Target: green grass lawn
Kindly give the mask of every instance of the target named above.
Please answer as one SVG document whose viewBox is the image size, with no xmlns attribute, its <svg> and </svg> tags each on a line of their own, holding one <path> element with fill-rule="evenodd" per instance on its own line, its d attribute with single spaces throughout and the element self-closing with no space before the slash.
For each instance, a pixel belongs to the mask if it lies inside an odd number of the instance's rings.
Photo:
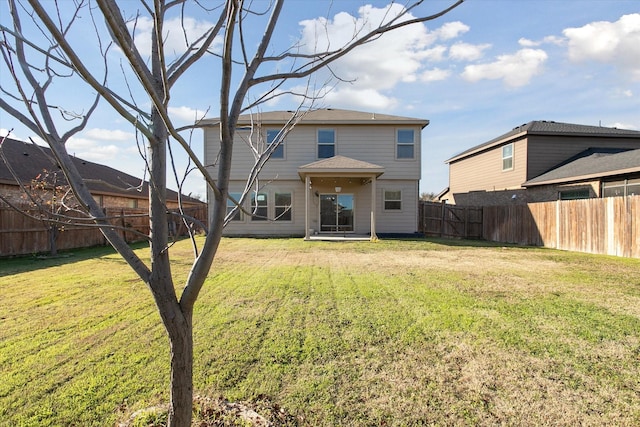
<svg viewBox="0 0 640 427">
<path fill-rule="evenodd" d="M 640 425 L 640 260 L 466 242 L 387 240 L 376 242 L 304 242 L 300 239 L 225 239 L 194 313 L 196 394 L 238 401 L 270 400 L 298 417 L 301 426 L 515 425 Z M 78 251 L 65 258 L 0 260 L 0 426 L 110 426 L 137 410 L 168 400 L 168 344 L 149 292 L 119 257 L 105 248 Z M 190 264 L 190 244 L 184 240 L 171 249 L 176 277 L 185 278 Z"/>
</svg>

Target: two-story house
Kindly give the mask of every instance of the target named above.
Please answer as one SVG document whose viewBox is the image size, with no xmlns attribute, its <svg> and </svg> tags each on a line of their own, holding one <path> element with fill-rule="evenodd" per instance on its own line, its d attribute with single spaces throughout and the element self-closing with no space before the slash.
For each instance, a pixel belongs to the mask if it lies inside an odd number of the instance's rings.
<svg viewBox="0 0 640 427">
<path fill-rule="evenodd" d="M 612 194 L 607 189 L 614 186 L 619 187 L 621 182 L 633 189 L 639 181 L 640 165 L 637 154 L 630 150 L 640 149 L 640 131 L 545 121 L 531 121 L 495 138 L 456 155 L 446 161 L 449 165 L 449 188 L 439 198 L 456 204 L 481 206 L 536 202 L 565 199 L 600 197 Z M 631 194 L 625 190 L 624 194 Z"/>
<path fill-rule="evenodd" d="M 338 109 L 321 109 L 307 112 L 288 134 L 261 171 L 259 184 L 245 201 L 244 212 L 238 212 L 225 228 L 225 235 L 299 235 L 309 239 L 313 236 L 339 234 L 365 235 L 375 238 L 378 233 L 416 233 L 418 222 L 419 181 L 421 174 L 421 130 L 429 124 L 428 120 Z M 282 128 L 291 119 L 293 112 L 275 111 L 240 117 L 234 142 L 229 195 L 237 200 L 245 187 L 248 174 L 255 161 L 254 153 L 247 141 L 261 139 L 268 145 L 273 142 Z M 216 119 L 211 119 L 205 129 L 205 162 L 215 175 L 220 138 Z M 235 206 L 230 200 L 228 210 Z"/>
</svg>

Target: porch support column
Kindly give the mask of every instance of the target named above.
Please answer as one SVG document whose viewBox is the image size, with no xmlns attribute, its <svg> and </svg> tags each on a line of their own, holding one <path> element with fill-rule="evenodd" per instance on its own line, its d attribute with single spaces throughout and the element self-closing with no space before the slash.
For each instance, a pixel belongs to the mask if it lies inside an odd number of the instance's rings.
<svg viewBox="0 0 640 427">
<path fill-rule="evenodd" d="M 309 227 L 309 215 L 308 211 L 309 207 L 310 190 L 311 182 L 310 176 L 307 174 L 305 177 L 305 240 L 310 240 Z"/>
<path fill-rule="evenodd" d="M 371 225 L 370 223 L 371 235 L 370 240 L 373 241 L 379 240 L 376 233 L 376 218 L 375 214 L 376 210 L 376 183 L 377 179 L 374 174 L 371 179 L 371 186 L 372 190 L 371 199 Z"/>
</svg>

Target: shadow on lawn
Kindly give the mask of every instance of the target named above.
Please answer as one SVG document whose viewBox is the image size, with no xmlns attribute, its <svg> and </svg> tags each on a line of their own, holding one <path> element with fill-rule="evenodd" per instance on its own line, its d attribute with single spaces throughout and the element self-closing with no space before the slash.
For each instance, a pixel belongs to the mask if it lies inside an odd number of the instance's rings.
<svg viewBox="0 0 640 427">
<path fill-rule="evenodd" d="M 114 256 L 116 253 L 112 247 L 107 245 L 88 248 L 80 248 L 76 249 L 59 251 L 59 254 L 55 256 L 44 254 L 17 256 L 8 258 L 0 258 L 0 277 L 12 274 L 17 274 L 52 267 L 71 264 L 82 261 L 110 256 Z M 147 242 L 140 242 L 129 245 L 134 249 L 141 249 L 147 246 Z M 118 261 L 125 262 L 118 255 Z"/>
</svg>

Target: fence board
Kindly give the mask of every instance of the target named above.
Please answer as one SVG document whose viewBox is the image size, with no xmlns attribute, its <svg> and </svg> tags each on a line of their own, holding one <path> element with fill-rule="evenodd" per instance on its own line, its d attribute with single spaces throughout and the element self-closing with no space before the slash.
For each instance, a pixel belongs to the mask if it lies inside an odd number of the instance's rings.
<svg viewBox="0 0 640 427">
<path fill-rule="evenodd" d="M 440 203 L 421 201 L 419 204 L 419 231 L 428 236 L 477 239 L 482 238 L 482 225 L 483 217 L 482 208 L 474 207 L 450 205 Z"/>
<path fill-rule="evenodd" d="M 46 222 L 31 218 L 7 206 L 0 206 L 0 256 L 9 256 L 41 253 L 50 251 L 49 232 Z M 111 224 L 120 228 L 116 231 L 129 243 L 144 240 L 149 233 L 148 209 L 120 208 L 105 208 L 105 215 L 110 218 Z M 106 244 L 106 240 L 98 228 L 93 226 L 66 224 L 63 231 L 59 232 L 56 241 L 57 250 L 65 250 Z M 206 223 L 207 213 L 206 206 L 185 209 L 185 214 Z M 176 235 L 182 235 L 186 233 L 186 227 L 178 217 L 170 215 L 167 220 L 175 224 L 174 230 Z M 21 207 L 25 212 L 37 215 L 37 211 L 30 211 L 28 207 Z M 73 212 L 66 215 L 75 216 Z"/>
<path fill-rule="evenodd" d="M 491 206 L 483 208 L 483 238 L 492 241 L 539 246 L 582 252 L 640 258 L 640 196 L 628 196 L 547 202 L 508 206 Z"/>
</svg>

